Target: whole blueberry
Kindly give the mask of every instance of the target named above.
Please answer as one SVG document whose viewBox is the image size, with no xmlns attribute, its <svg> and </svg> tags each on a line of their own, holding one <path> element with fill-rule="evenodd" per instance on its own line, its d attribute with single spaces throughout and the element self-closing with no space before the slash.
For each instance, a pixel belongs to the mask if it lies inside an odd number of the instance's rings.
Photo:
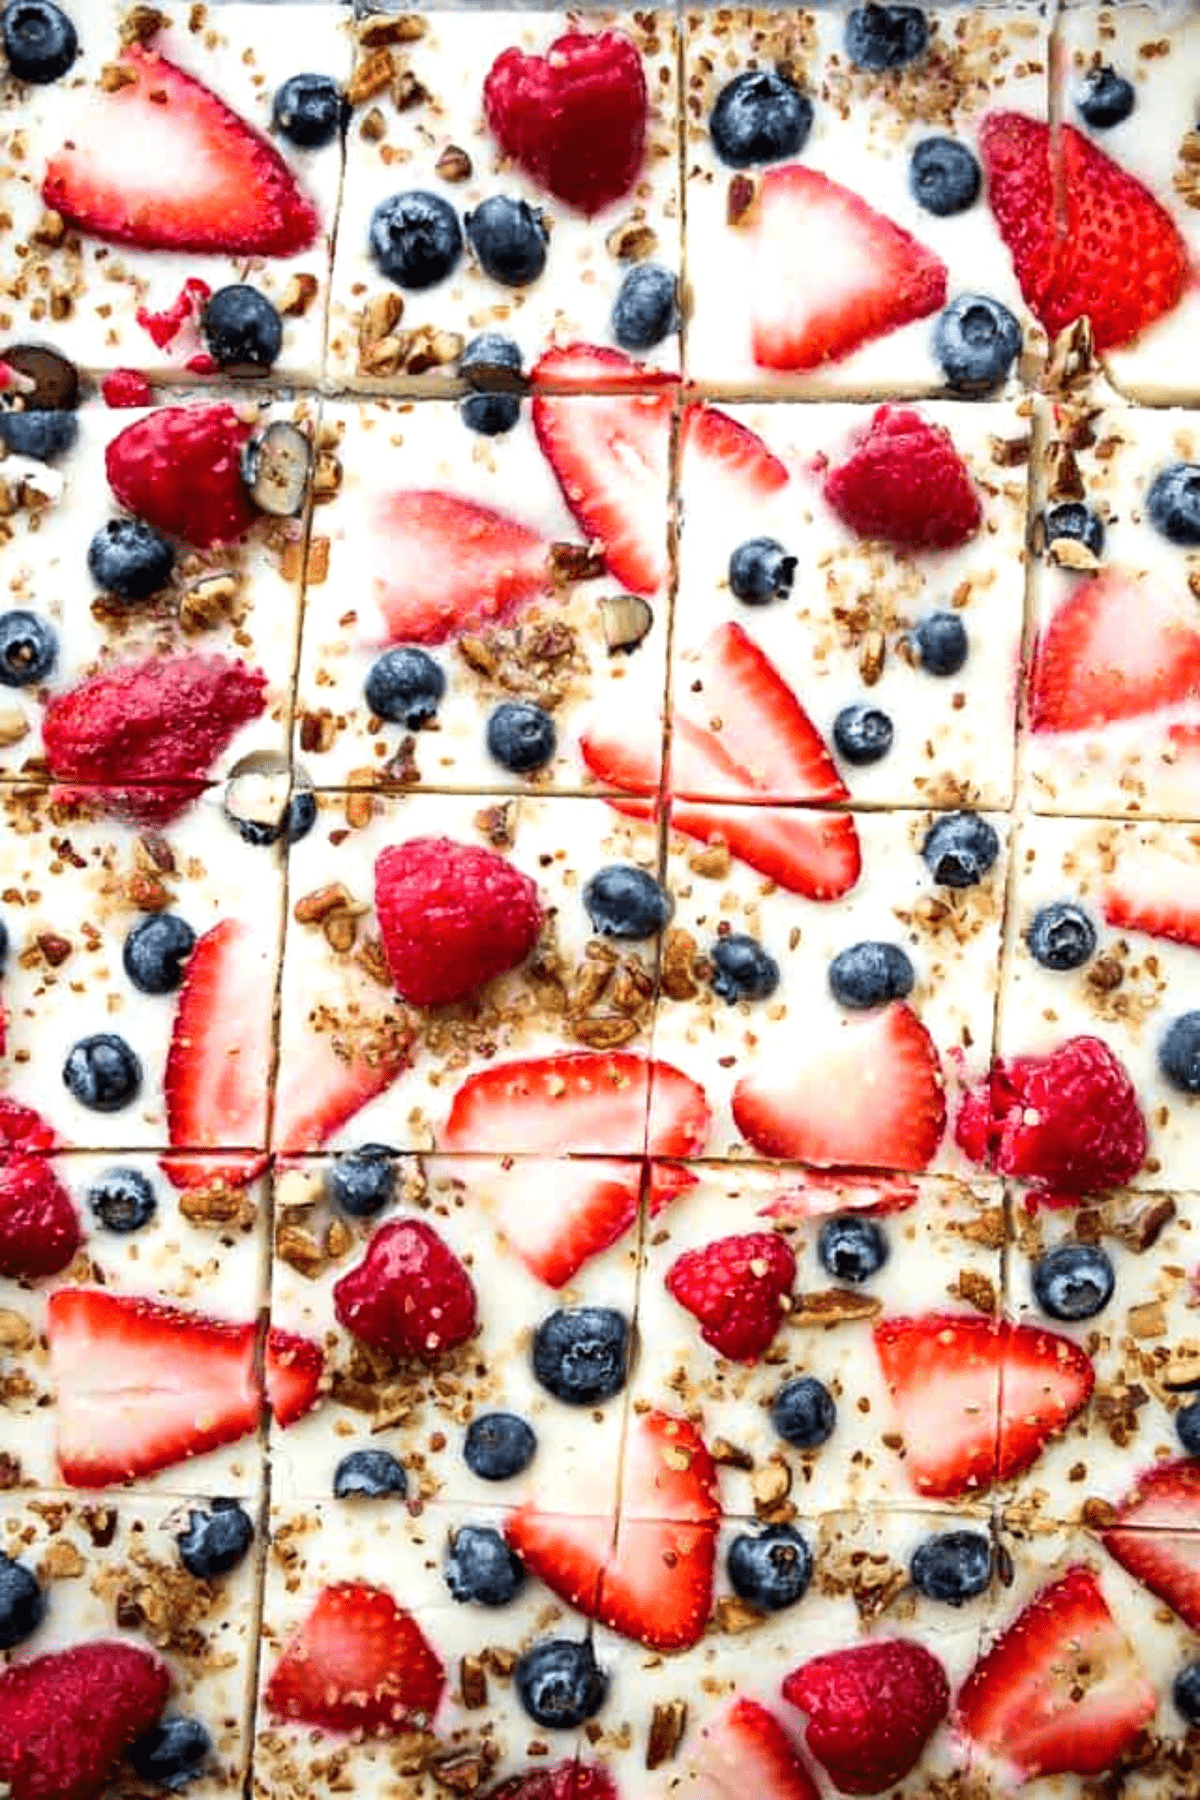
<svg viewBox="0 0 1200 1800">
<path fill-rule="evenodd" d="M 937 884 L 959 889 L 978 884 L 992 867 L 999 852 L 999 839 L 991 824 L 972 811 L 944 815 L 931 826 L 922 844 L 922 855 Z"/>
<path fill-rule="evenodd" d="M 823 1267 L 834 1280 L 860 1284 L 876 1274 L 888 1260 L 889 1248 L 886 1236 L 875 1220 L 858 1213 L 849 1213 L 835 1216 L 825 1221 L 818 1235 L 818 1256 Z"/>
<path fill-rule="evenodd" d="M 1175 1678 L 1172 1689 L 1173 1702 L 1182 1716 L 1192 1725 L 1200 1725 L 1200 1661 L 1195 1661 L 1182 1668 Z"/>
<path fill-rule="evenodd" d="M 1073 99 L 1077 110 L 1086 123 L 1094 129 L 1105 130 L 1120 124 L 1131 114 L 1135 104 L 1135 92 L 1131 82 L 1117 74 L 1111 66 L 1106 65 L 1087 71 L 1075 89 Z"/>
<path fill-rule="evenodd" d="M 144 1228 L 156 1215 L 157 1201 L 153 1185 L 141 1170 L 125 1167 L 114 1167 L 105 1171 L 88 1186 L 87 1201 L 90 1209 L 103 1228 L 118 1234 L 130 1234 Z"/>
<path fill-rule="evenodd" d="M 301 73 L 286 80 L 277 91 L 273 101 L 272 117 L 275 128 L 291 143 L 301 148 L 320 148 L 331 142 L 338 134 L 346 108 L 341 90 L 331 77 L 317 73 Z"/>
<path fill-rule="evenodd" d="M 299 842 L 310 832 L 316 822 L 318 810 L 315 794 L 309 787 L 297 787 L 292 793 L 288 803 L 285 825 L 286 839 L 289 844 Z"/>
<path fill-rule="evenodd" d="M 1200 1457 L 1200 1400 L 1193 1400 L 1174 1415 L 1174 1421 L 1176 1432 L 1180 1443 L 1188 1457 Z"/>
<path fill-rule="evenodd" d="M 468 1467 L 478 1478 L 491 1482 L 508 1481 L 523 1472 L 533 1460 L 537 1447 L 537 1436 L 526 1420 L 512 1413 L 497 1412 L 482 1415 L 471 1421 L 464 1438 L 463 1455 Z"/>
<path fill-rule="evenodd" d="M 960 615 L 950 611 L 935 611 L 922 618 L 913 630 L 912 639 L 920 664 L 924 671 L 936 677 L 947 677 L 958 673 L 966 662 L 969 648 L 967 632 Z"/>
<path fill-rule="evenodd" d="M 807 139 L 813 123 L 813 105 L 788 76 L 775 70 L 748 70 L 732 78 L 720 91 L 710 116 L 709 129 L 716 154 L 727 167 L 740 168 L 783 160 L 798 155 Z"/>
<path fill-rule="evenodd" d="M 545 1390 L 563 1403 L 576 1406 L 591 1405 L 611 1398 L 623 1389 L 627 1376 L 629 1341 L 628 1321 L 613 1308 L 587 1306 L 556 1310 L 541 1321 L 534 1334 L 532 1356 L 534 1374 Z"/>
<path fill-rule="evenodd" d="M 497 763 L 514 773 L 530 773 L 545 766 L 556 754 L 557 739 L 553 720 L 543 708 L 532 702 L 514 701 L 501 703 L 492 713 L 486 726 L 486 740 L 488 751 Z"/>
<path fill-rule="evenodd" d="M 902 66 L 921 54 L 928 42 L 928 23 L 922 10 L 915 6 L 869 4 L 852 9 L 848 16 L 844 38 L 846 54 L 855 66 L 877 72 Z"/>
<path fill-rule="evenodd" d="M 1164 1076 L 1177 1090 L 1190 1095 L 1200 1094 L 1200 1011 L 1193 1011 L 1179 1016 L 1171 1023 L 1160 1042 L 1158 1052 L 1158 1062 Z"/>
<path fill-rule="evenodd" d="M 715 993 L 729 1004 L 765 999 L 775 992 L 780 980 L 779 964 L 756 939 L 748 935 L 732 933 L 715 939 L 708 953 L 711 966 L 710 983 Z"/>
<path fill-rule="evenodd" d="M 136 1774 L 144 1780 L 172 1792 L 180 1792 L 201 1775 L 212 1750 L 212 1740 L 205 1726 L 196 1719 L 168 1715 L 136 1739 L 128 1752 L 128 1758 Z"/>
<path fill-rule="evenodd" d="M 482 436 L 491 437 L 503 435 L 513 429 L 520 419 L 521 403 L 518 395 L 511 393 L 477 393 L 465 397 L 459 404 L 460 415 L 467 428 Z"/>
<path fill-rule="evenodd" d="M 1063 538 L 1075 540 L 1083 544 L 1097 557 L 1102 556 L 1105 539 L 1104 525 L 1096 513 L 1083 502 L 1063 502 L 1046 510 L 1044 523 L 1047 542 Z"/>
<path fill-rule="evenodd" d="M 426 289 L 444 280 L 456 267 L 463 250 L 462 230 L 455 210 L 439 195 L 415 189 L 382 199 L 373 212 L 368 235 L 370 252 L 381 273 L 401 288 L 417 291 Z"/>
<path fill-rule="evenodd" d="M 36 1577 L 26 1566 L 0 1551 L 0 1651 L 9 1650 L 32 1635 L 45 1616 L 47 1605 L 46 1598 Z"/>
<path fill-rule="evenodd" d="M 628 864 L 609 864 L 589 879 L 583 891 L 583 903 L 593 930 L 603 936 L 627 940 L 639 940 L 651 937 L 664 928 L 671 914 L 671 899 L 655 878 L 646 870 Z"/>
<path fill-rule="evenodd" d="M 73 66 L 78 50 L 77 34 L 71 22 L 52 0 L 7 0 L 0 18 L 0 35 L 11 72 L 18 80 L 39 85 L 59 80 Z"/>
<path fill-rule="evenodd" d="M 198 1580 L 211 1581 L 235 1568 L 246 1556 L 255 1536 L 251 1517 L 235 1499 L 214 1498 L 206 1509 L 196 1504 L 189 1508 L 187 1529 L 176 1539 L 183 1567 Z"/>
<path fill-rule="evenodd" d="M 612 317 L 612 332 L 615 340 L 623 349 L 633 352 L 650 350 L 679 328 L 678 286 L 675 275 L 664 266 L 651 263 L 640 263 L 632 266 L 624 277 L 615 302 Z"/>
<path fill-rule="evenodd" d="M 727 1553 L 726 1566 L 731 1585 L 738 1596 L 764 1612 L 778 1612 L 798 1602 L 806 1592 L 812 1576 L 812 1556 L 806 1541 L 792 1526 L 783 1524 L 767 1526 L 755 1535 L 744 1534 L 734 1538 Z"/>
<path fill-rule="evenodd" d="M 762 605 L 790 594 L 797 565 L 797 558 L 787 553 L 782 545 L 772 538 L 760 537 L 745 541 L 732 552 L 729 564 L 729 580 L 731 591 L 738 600 L 747 605 Z"/>
<path fill-rule="evenodd" d="M 54 667 L 58 649 L 57 636 L 50 624 L 39 615 L 25 610 L 14 610 L 0 615 L 0 686 L 23 688 L 44 680 Z"/>
<path fill-rule="evenodd" d="M 534 1722 L 546 1729 L 573 1729 L 581 1726 L 601 1709 L 608 1692 L 608 1679 L 596 1662 L 590 1642 L 565 1639 L 543 1639 L 519 1657 L 512 1674 L 521 1705 Z"/>
<path fill-rule="evenodd" d="M 988 296 L 972 294 L 957 297 L 939 315 L 934 325 L 933 349 L 948 384 L 956 390 L 974 394 L 985 393 L 1004 383 L 1022 347 L 1020 322 L 1003 305 Z"/>
<path fill-rule="evenodd" d="M 852 766 L 866 766 L 876 763 L 886 756 L 892 747 L 894 730 L 890 717 L 880 708 L 863 703 L 846 706 L 838 713 L 833 726 L 834 746 L 841 757 Z"/>
<path fill-rule="evenodd" d="M 1079 1242 L 1064 1242 L 1036 1260 L 1031 1273 L 1032 1291 L 1039 1306 L 1051 1318 L 1064 1321 L 1077 1321 L 1090 1318 L 1101 1312 L 1113 1296 L 1115 1276 L 1111 1259 L 1100 1246 Z"/>
<path fill-rule="evenodd" d="M 155 995 L 167 994 L 178 989 L 184 977 L 183 965 L 193 950 L 196 940 L 195 932 L 183 918 L 173 913 L 160 913 L 149 916 L 130 930 L 123 947 L 123 965 L 128 978 L 140 992 Z"/>
<path fill-rule="evenodd" d="M 483 269 L 492 279 L 511 287 L 523 287 L 535 281 L 545 268 L 548 235 L 543 216 L 522 200 L 496 194 L 485 200 L 472 212 L 465 215 L 466 234 Z"/>
<path fill-rule="evenodd" d="M 485 332 L 470 340 L 459 359 L 457 370 L 470 387 L 481 392 L 523 392 L 528 385 L 522 373 L 522 353 L 515 341 L 498 332 Z"/>
<path fill-rule="evenodd" d="M 1026 941 L 1033 958 L 1043 967 L 1058 972 L 1073 970 L 1085 965 L 1095 952 L 1097 941 L 1096 929 L 1087 913 L 1077 903 L 1065 902 L 1050 902 L 1036 913 L 1026 935 Z"/>
<path fill-rule="evenodd" d="M 1150 487 L 1147 503 L 1151 520 L 1157 530 L 1174 543 L 1186 547 L 1200 546 L 1200 463 L 1182 462 L 1170 466 L 1157 476 Z"/>
<path fill-rule="evenodd" d="M 283 329 L 281 317 L 266 296 L 246 284 L 235 284 L 214 291 L 204 310 L 200 324 L 210 353 L 220 366 L 244 366 L 267 369 L 275 362 L 282 346 Z"/>
<path fill-rule="evenodd" d="M 777 1434 L 792 1446 L 802 1449 L 815 1449 L 825 1443 L 834 1431 L 837 1415 L 836 1405 L 827 1388 L 817 1377 L 806 1375 L 789 1380 L 777 1392 L 771 1406 L 772 1423 Z"/>
<path fill-rule="evenodd" d="M 334 1477 L 333 1491 L 336 1498 L 382 1498 L 391 1496 L 406 1497 L 408 1484 L 404 1469 L 391 1453 L 381 1448 L 369 1448 L 349 1452 L 338 1462 Z"/>
<path fill-rule="evenodd" d="M 943 136 L 933 136 L 920 141 L 913 150 L 909 170 L 909 187 L 913 197 L 922 208 L 937 216 L 950 216 L 969 209 L 978 198 L 981 186 L 981 171 L 977 159 L 966 145 L 957 140 Z"/>
<path fill-rule="evenodd" d="M 830 991 L 840 1004 L 854 1010 L 867 1009 L 905 998 L 913 989 L 915 974 L 909 957 L 901 947 L 890 942 L 865 940 L 848 947 L 837 955 L 830 964 L 828 976 Z"/>
<path fill-rule="evenodd" d="M 407 645 L 387 650 L 371 666 L 364 685 L 364 694 L 371 711 L 385 721 L 402 724 L 409 730 L 419 729 L 435 717 L 446 688 L 445 674 L 438 662 L 424 650 Z"/>
<path fill-rule="evenodd" d="M 78 438 L 78 421 L 72 411 L 43 409 L 23 411 L 0 411 L 0 440 L 12 453 L 51 464 L 72 449 Z"/>
<path fill-rule="evenodd" d="M 169 541 L 143 521 L 131 517 L 108 520 L 93 536 L 88 552 L 88 567 L 97 585 L 113 596 L 126 601 L 140 601 L 160 591 L 169 579 L 174 566 L 174 552 Z"/>
<path fill-rule="evenodd" d="M 327 1176 L 330 1200 L 343 1212 L 354 1217 L 373 1217 L 389 1204 L 394 1196 L 396 1171 L 394 1155 L 388 1146 L 365 1144 L 335 1157 Z"/>
<path fill-rule="evenodd" d="M 910 1575 L 916 1589 L 924 1596 L 957 1607 L 985 1592 L 991 1582 L 993 1557 L 991 1540 L 984 1532 L 956 1530 L 929 1536 L 916 1549 L 910 1563 Z"/>
<path fill-rule="evenodd" d="M 140 1062 L 125 1040 L 115 1034 L 102 1033 L 86 1037 L 75 1044 L 68 1056 L 63 1069 L 64 1083 L 78 1102 L 91 1110 L 108 1113 L 119 1110 L 135 1099 L 141 1088 L 142 1072 Z"/>
<path fill-rule="evenodd" d="M 451 1534 L 443 1567 L 445 1581 L 454 1599 L 461 1603 L 471 1602 L 493 1607 L 507 1605 L 524 1586 L 525 1572 L 521 1562 L 498 1531 L 494 1528 L 466 1525 Z"/>
</svg>

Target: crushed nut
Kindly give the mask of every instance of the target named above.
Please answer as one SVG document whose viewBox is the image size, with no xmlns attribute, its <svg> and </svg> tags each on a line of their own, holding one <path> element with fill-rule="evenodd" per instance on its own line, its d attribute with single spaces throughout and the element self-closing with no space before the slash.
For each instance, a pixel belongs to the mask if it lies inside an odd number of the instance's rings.
<svg viewBox="0 0 1200 1800">
<path fill-rule="evenodd" d="M 644 221 L 632 219 L 622 223 L 610 231 L 606 239 L 606 246 L 611 255 L 620 261 L 635 262 L 643 260 L 654 253 L 658 242 L 656 234 Z"/>
<path fill-rule="evenodd" d="M 686 1726 L 688 1709 L 685 1701 L 676 1699 L 656 1703 L 653 1710 L 646 1749 L 645 1766 L 648 1770 L 654 1770 L 673 1757 L 683 1737 Z"/>
<path fill-rule="evenodd" d="M 745 220 L 756 198 L 756 185 L 749 177 L 740 174 L 732 177 L 729 183 L 726 212 L 727 223 L 732 227 L 736 227 Z"/>
<path fill-rule="evenodd" d="M 383 46 L 371 50 L 358 64 L 346 89 L 346 99 L 353 108 L 387 90 L 395 79 L 396 73 L 395 61 L 389 49 Z"/>
<path fill-rule="evenodd" d="M 473 166 L 470 158 L 466 151 L 455 145 L 448 145 L 440 154 L 435 165 L 435 172 L 444 180 L 451 183 L 461 182 L 469 179 L 473 171 Z"/>
<path fill-rule="evenodd" d="M 290 277 L 281 297 L 278 311 L 284 317 L 298 317 L 306 314 L 318 292 L 319 284 L 317 277 L 308 272 L 299 272 Z"/>
</svg>

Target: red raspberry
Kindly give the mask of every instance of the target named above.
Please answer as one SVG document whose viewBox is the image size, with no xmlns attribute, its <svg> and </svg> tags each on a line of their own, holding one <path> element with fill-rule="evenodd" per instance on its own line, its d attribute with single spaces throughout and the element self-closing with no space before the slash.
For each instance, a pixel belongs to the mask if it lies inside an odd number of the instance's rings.
<svg viewBox="0 0 1200 1800">
<path fill-rule="evenodd" d="M 242 476 L 241 457 L 253 428 L 229 405 L 215 405 L 163 408 L 135 421 L 110 442 L 106 451 L 107 476 L 114 495 L 128 510 L 163 533 L 201 548 L 238 539 L 258 518 Z"/>
<path fill-rule="evenodd" d="M 128 369 L 114 371 L 104 378 L 101 389 L 106 404 L 111 408 L 131 408 L 151 405 L 153 398 L 153 390 L 144 375 L 137 371 Z"/>
<path fill-rule="evenodd" d="M 507 1780 L 489 1792 L 488 1800 L 618 1800 L 618 1791 L 608 1771 L 602 1768 L 572 1761 L 562 1761 L 548 1768 L 540 1769 L 535 1768 Z"/>
<path fill-rule="evenodd" d="M 866 432 L 858 438 L 849 457 L 825 476 L 824 497 L 846 526 L 859 536 L 906 548 L 952 549 L 968 540 L 978 528 L 982 517 L 979 496 L 947 430 L 929 423 L 913 411 L 884 405 L 876 411 Z"/>
<path fill-rule="evenodd" d="M 146 308 L 138 308 L 136 315 L 138 324 L 147 331 L 157 348 L 164 349 L 176 338 L 185 325 L 197 320 L 212 295 L 211 286 L 201 279 L 193 277 L 185 280 L 177 297 L 171 306 L 156 313 Z"/>
<path fill-rule="evenodd" d="M 1147 1133 L 1134 1087 L 1123 1065 L 1100 1039 L 1084 1036 L 1067 1040 L 1048 1056 L 999 1059 L 961 1106 L 955 1129 L 956 1141 L 970 1158 L 1000 1173 L 1034 1183 L 1064 1196 L 1120 1187 L 1136 1174 L 1146 1157 Z"/>
<path fill-rule="evenodd" d="M 0 1096 L 0 1153 L 7 1151 L 36 1152 L 52 1148 L 55 1142 L 54 1133 L 35 1111 L 6 1097 Z"/>
<path fill-rule="evenodd" d="M 542 926 L 542 912 L 535 883 L 496 853 L 443 838 L 417 838 L 385 849 L 376 860 L 375 907 L 394 986 L 403 998 L 416 1005 L 440 1005 L 459 998 L 523 961 L 535 944 Z"/>
<path fill-rule="evenodd" d="M 917 1763 L 927 1742 L 947 1712 L 950 1688 L 942 1664 L 920 1644 L 901 1639 L 888 1639 L 818 1656 L 786 1676 L 782 1685 L 783 1697 L 809 1715 L 804 1742 L 841 1793 L 876 1796 L 903 1779 Z"/>
<path fill-rule="evenodd" d="M 44 1156 L 14 1154 L 0 1159 L 0 1277 L 33 1280 L 61 1272 L 69 1264 L 82 1241 L 82 1229 L 73 1203 Z"/>
<path fill-rule="evenodd" d="M 700 1249 L 683 1253 L 668 1270 L 664 1281 L 671 1295 L 700 1321 L 702 1339 L 726 1357 L 753 1363 L 768 1349 L 782 1318 L 795 1280 L 796 1266 L 792 1251 L 783 1238 L 767 1232 L 721 1239 Z"/>
<path fill-rule="evenodd" d="M 134 1740 L 156 1722 L 167 1699 L 172 1677 L 160 1658 L 129 1641 L 95 1641 L 0 1668 L 0 1788 L 14 1800 L 96 1800 L 116 1773 L 118 1761 Z"/>
<path fill-rule="evenodd" d="M 476 1330 L 476 1294 L 466 1269 L 435 1231 L 424 1222 L 404 1220 L 387 1224 L 372 1236 L 363 1261 L 339 1280 L 334 1287 L 335 1313 L 341 1324 L 359 1340 L 396 1357 L 432 1361 L 442 1352 L 464 1342 Z"/>
</svg>

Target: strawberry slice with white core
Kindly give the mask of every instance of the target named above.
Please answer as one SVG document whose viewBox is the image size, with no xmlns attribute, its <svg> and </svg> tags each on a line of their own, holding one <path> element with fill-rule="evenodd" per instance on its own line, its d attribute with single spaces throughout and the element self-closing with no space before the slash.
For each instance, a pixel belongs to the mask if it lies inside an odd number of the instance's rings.
<svg viewBox="0 0 1200 1800">
<path fill-rule="evenodd" d="M 906 1211 L 916 1204 L 919 1195 L 915 1183 L 896 1177 L 871 1178 L 839 1173 L 812 1172 L 790 1186 L 775 1199 L 759 1210 L 759 1216 L 784 1221 L 818 1218 L 847 1211 L 857 1211 L 880 1216 Z"/>
<path fill-rule="evenodd" d="M 437 1146 L 442 1150 L 484 1153 L 639 1155 L 645 1146 L 651 1074 L 663 1101 L 649 1143 L 649 1153 L 666 1157 L 693 1155 L 707 1126 L 708 1109 L 701 1089 L 668 1064 L 655 1064 L 634 1053 L 572 1053 L 496 1064 L 467 1079 L 458 1089 Z"/>
<path fill-rule="evenodd" d="M 613 1548 L 616 1522 L 614 1514 L 572 1515 L 543 1511 L 532 1500 L 512 1513 L 504 1527 L 505 1537 L 529 1571 L 570 1605 L 592 1619 L 597 1616 L 601 1574 Z"/>
<path fill-rule="evenodd" d="M 750 506 L 768 499 L 786 487 L 790 478 L 788 468 L 749 427 L 713 406 L 691 405 L 684 410 L 681 426 L 681 466 L 686 508 L 699 520 L 709 517 L 711 507 Z"/>
<path fill-rule="evenodd" d="M 410 1064 L 414 1030 L 407 1018 L 397 1013 L 382 1023 L 358 1030 L 309 1028 L 301 1048 L 287 1056 L 276 1086 L 273 1125 L 273 1145 L 277 1154 L 290 1155 L 318 1149 L 374 1098 L 384 1092 Z"/>
<path fill-rule="evenodd" d="M 958 1697 L 958 1729 L 1011 1773 L 1015 1783 L 1058 1774 L 1101 1775 L 1120 1759 L 1157 1710 L 1156 1693 L 1112 1614 L 1093 1570 L 1076 1564 L 1059 1579 L 1043 1588 L 976 1664 Z"/>
<path fill-rule="evenodd" d="M 374 594 L 383 623 L 382 641 L 432 645 L 502 623 L 553 586 L 549 545 L 540 535 L 503 512 L 438 490 L 408 490 L 383 497 L 373 519 L 371 550 Z"/>
<path fill-rule="evenodd" d="M 819 1043 L 798 1045 L 795 1058 L 743 1077 L 734 1089 L 733 1115 L 741 1135 L 763 1156 L 827 1165 L 921 1171 L 928 1166 L 940 1144 L 947 1118 L 938 1054 L 926 1029 L 907 1005 L 894 1004 L 859 1019 L 842 1021 Z"/>
<path fill-rule="evenodd" d="M 509 1246 L 536 1278 L 555 1288 L 565 1285 L 588 1260 L 604 1251 L 633 1227 L 637 1217 L 641 1193 L 643 1164 L 637 1160 L 592 1158 L 549 1165 L 521 1158 L 487 1173 L 486 1189 L 498 1226 Z"/>
<path fill-rule="evenodd" d="M 361 1582 L 345 1582 L 324 1588 L 272 1671 L 264 1692 L 265 1705 L 272 1719 L 306 1724 L 328 1732 L 356 1733 L 360 1739 L 396 1737 L 432 1722 L 446 1687 L 443 1665 L 414 1618 L 384 1589 Z"/>
<path fill-rule="evenodd" d="M 786 890 L 815 901 L 834 901 L 852 890 L 861 875 L 861 850 L 854 818 L 848 814 L 824 813 L 793 807 L 706 804 L 701 802 L 674 801 L 670 809 L 670 827 L 703 844 L 724 844 L 732 855 Z"/>
<path fill-rule="evenodd" d="M 143 1299 L 87 1289 L 60 1288 L 49 1296 L 47 1326 L 56 1399 L 59 1467 L 69 1487 L 98 1488 L 145 1476 L 244 1437 L 258 1428 L 262 1402 L 254 1363 L 256 1331 L 254 1324 L 234 1324 Z"/>
<path fill-rule="evenodd" d="M 1101 1535 L 1104 1547 L 1134 1578 L 1165 1603 L 1195 1632 L 1200 1632 L 1200 1463 L 1191 1460 L 1160 1465 L 1146 1472 L 1117 1511 L 1117 1523 Z"/>
<path fill-rule="evenodd" d="M 685 1746 L 678 1792 L 689 1800 L 745 1800 L 748 1795 L 758 1800 L 820 1800 L 819 1792 L 777 1716 L 756 1701 L 740 1695 L 702 1725 L 696 1737 Z"/>
<path fill-rule="evenodd" d="M 1100 898 L 1105 922 L 1117 929 L 1132 930 L 1193 947 L 1200 947 L 1200 878 L 1193 864 L 1162 851 L 1144 850 L 1132 854 L 1123 850 L 1115 869 L 1105 881 Z"/>
<path fill-rule="evenodd" d="M 252 1145 L 265 1142 L 269 1078 L 272 1064 L 272 1002 L 267 948 L 250 926 L 241 920 L 225 919 L 200 937 L 189 959 L 179 996 L 163 1081 L 171 1146 L 192 1151 Z M 196 1185 L 196 1178 L 178 1179 L 177 1185 Z M 180 1170 L 189 1166 L 186 1159 L 179 1159 Z"/>
<path fill-rule="evenodd" d="M 1150 578 L 1135 578 L 1114 570 L 1106 570 L 1076 586 L 1052 616 L 1035 647 L 1029 691 L 1030 720 L 1034 731 L 1065 732 L 1094 728 L 1154 712 L 1200 695 L 1200 632 L 1192 627 L 1185 605 Z"/>
<path fill-rule="evenodd" d="M 803 165 L 785 165 L 768 169 L 760 179 L 756 200 L 742 228 L 753 233 L 752 338 L 754 361 L 759 367 L 787 371 L 806 370 L 845 357 L 865 343 L 940 310 L 946 301 L 947 271 L 939 258 L 848 188 Z"/>
<path fill-rule="evenodd" d="M 602 346 L 578 343 L 554 348 L 545 353 L 533 369 L 532 381 L 541 390 L 552 393 L 615 391 L 637 392 L 658 389 L 674 389 L 678 384 L 679 376 L 635 361 L 622 351 Z"/>
<path fill-rule="evenodd" d="M 580 751 L 585 765 L 598 782 L 607 788 L 615 788 L 629 794 L 651 796 L 657 794 L 662 776 L 663 723 L 661 714 L 638 710 L 634 716 L 610 707 L 592 714 L 580 735 Z"/>
<path fill-rule="evenodd" d="M 285 1429 L 305 1415 L 318 1400 L 324 1367 L 324 1356 L 320 1345 L 310 1339 L 273 1327 L 267 1334 L 264 1364 L 264 1385 L 275 1423 Z"/>
<path fill-rule="evenodd" d="M 1064 1336 L 1032 1326 L 1003 1322 L 999 1327 L 1002 1357 L 997 1477 L 1006 1481 L 1032 1467 L 1052 1436 L 1060 1434 L 1085 1406 L 1094 1388 L 1095 1370 L 1084 1348 Z"/>
</svg>

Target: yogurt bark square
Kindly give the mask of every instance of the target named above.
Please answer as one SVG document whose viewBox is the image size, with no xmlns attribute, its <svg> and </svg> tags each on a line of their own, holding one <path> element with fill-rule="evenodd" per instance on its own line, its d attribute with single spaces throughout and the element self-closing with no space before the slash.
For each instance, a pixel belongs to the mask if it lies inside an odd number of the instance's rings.
<svg viewBox="0 0 1200 1800">
<path fill-rule="evenodd" d="M 953 387 L 984 392 L 1014 379 L 1022 344 L 1035 357 L 1045 345 L 1025 306 L 986 195 L 990 115 L 1015 108 L 1047 131 L 1049 88 L 1048 31 L 1040 8 L 1017 5 L 998 13 L 982 7 L 923 12 L 904 45 L 872 46 L 853 23 L 861 9 L 691 11 L 686 15 L 684 77 L 688 316 L 684 369 L 692 382 L 720 393 L 909 396 Z"/>
<path fill-rule="evenodd" d="M 622 590 L 630 570 L 610 571 L 588 525 L 569 510 L 582 491 L 559 480 L 538 439 L 533 416 L 547 403 L 523 401 L 514 428 L 492 438 L 471 429 L 461 405 L 447 401 L 365 403 L 325 408 L 321 430 L 339 480 L 332 502 L 318 510 L 308 578 L 295 729 L 297 755 L 321 786 L 383 783 L 476 791 L 492 789 L 586 790 L 620 785 L 590 766 L 588 743 L 633 718 L 659 734 L 641 791 L 653 791 L 659 781 L 668 622 L 669 406 L 660 398 L 577 398 L 554 402 L 563 437 L 584 443 L 643 413 L 661 440 L 658 467 L 645 471 L 638 498 L 658 566 L 633 575 L 637 593 Z"/>
<path fill-rule="evenodd" d="M 331 252 L 343 170 L 337 99 L 350 74 L 351 42 L 346 16 L 336 8 L 296 4 L 274 8 L 264 37 L 262 9 L 253 4 L 147 9 L 144 19 L 114 0 L 64 6 L 75 29 L 79 53 L 59 79 L 33 84 L 8 76 L 3 97 L 3 168 L 7 207 L 12 217 L 2 314 L 7 345 L 46 342 L 96 377 L 124 369 L 169 382 L 249 364 L 250 372 L 313 385 L 320 376 L 327 317 Z M 245 285 L 261 297 L 252 318 L 251 353 L 201 323 L 212 294 Z M 280 89 L 301 72 L 327 78 L 327 131 L 320 146 L 298 143 L 313 115 L 296 122 L 296 107 Z"/>
<path fill-rule="evenodd" d="M 462 351 L 481 334 L 496 332 L 517 346 L 523 368 L 552 383 L 611 386 L 629 353 L 644 363 L 643 378 L 678 374 L 681 235 L 678 151 L 676 27 L 670 11 L 436 12 L 361 19 L 346 151 L 346 171 L 334 269 L 326 375 L 337 386 L 377 392 L 445 391 L 459 382 Z M 579 344 L 590 348 L 580 362 L 569 352 Z"/>
</svg>

